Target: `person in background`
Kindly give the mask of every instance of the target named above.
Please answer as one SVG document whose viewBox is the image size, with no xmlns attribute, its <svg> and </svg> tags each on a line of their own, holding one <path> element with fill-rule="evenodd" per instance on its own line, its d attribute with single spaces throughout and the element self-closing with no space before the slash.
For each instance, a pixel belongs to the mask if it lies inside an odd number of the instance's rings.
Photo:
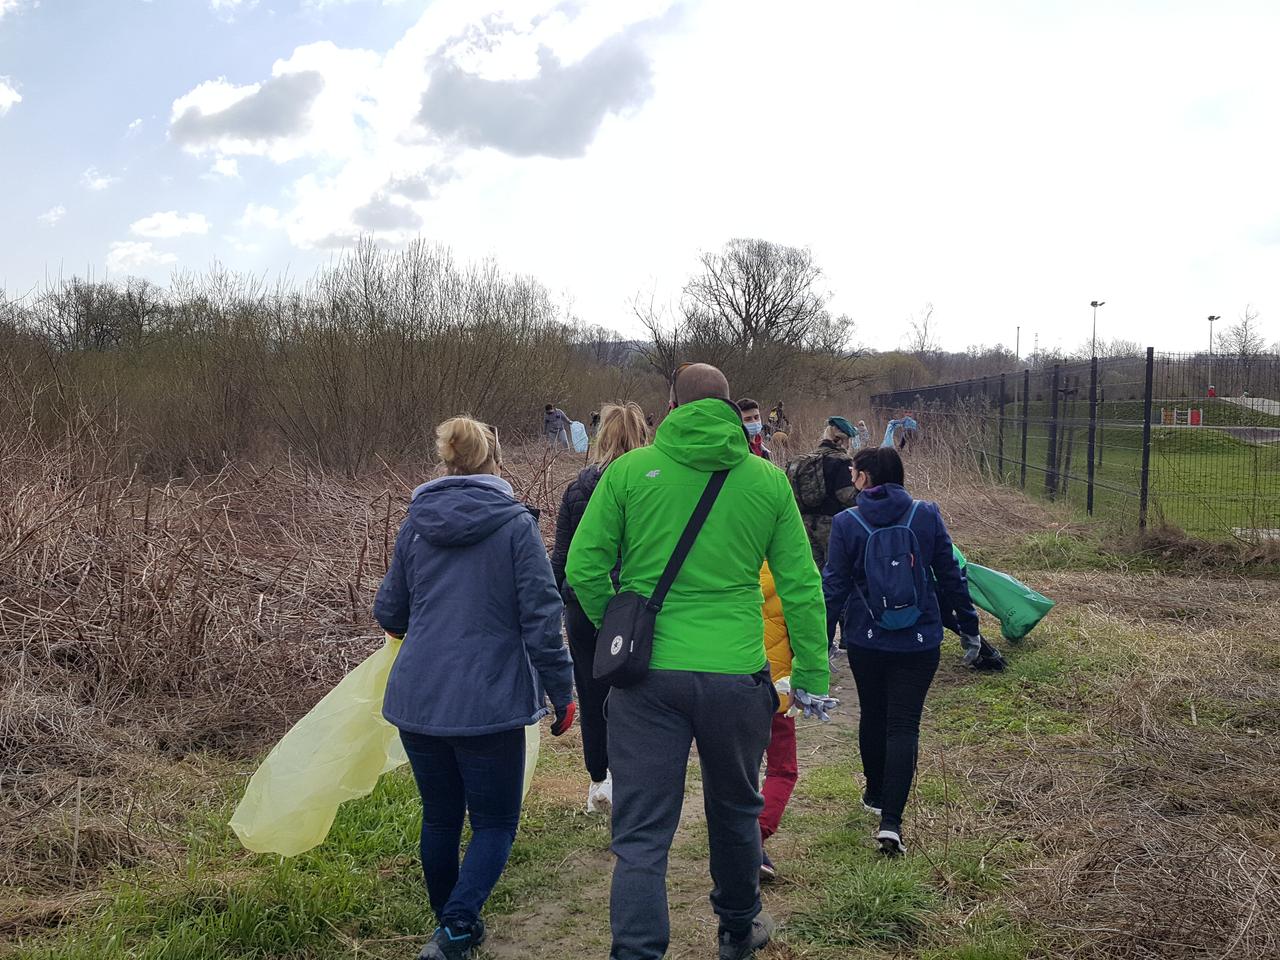
<svg viewBox="0 0 1280 960">
<path fill-rule="evenodd" d="M 830 417 L 817 449 L 788 463 L 786 471 L 791 482 L 810 542 L 814 560 L 820 570 L 825 566 L 833 516 L 853 505 L 856 495 L 853 486 L 849 448 L 857 430 L 843 417 Z"/>
<path fill-rule="evenodd" d="M 789 420 L 786 415 L 784 402 L 780 401 L 770 410 L 768 418 L 770 433 L 777 431 L 789 432 L 790 428 Z"/>
<path fill-rule="evenodd" d="M 599 411 L 593 411 L 591 415 L 590 425 L 591 433 L 593 436 L 597 433 L 601 419 L 601 415 Z"/>
<path fill-rule="evenodd" d="M 569 433 L 571 425 L 571 420 L 565 412 L 549 403 L 544 407 L 544 419 L 543 432 L 544 438 L 549 444 L 566 448 L 570 447 Z"/>
<path fill-rule="evenodd" d="M 897 444 L 899 451 L 906 452 L 909 446 L 915 441 L 919 428 L 919 424 L 910 411 L 906 411 L 901 419 L 899 429 L 896 435 Z"/>
<path fill-rule="evenodd" d="M 763 608 L 765 649 L 780 703 L 777 711 L 773 714 L 769 742 L 766 751 L 766 774 L 762 789 L 764 806 L 759 818 L 762 849 L 761 882 L 770 882 L 776 878 L 776 869 L 764 847 L 765 842 L 777 832 L 784 812 L 798 779 L 797 743 L 795 718 L 789 714 L 792 704 L 789 696 L 793 657 L 785 618 L 771 571 L 767 563 L 761 569 L 760 580 L 764 603 Z"/>
<path fill-rule="evenodd" d="M 666 955 L 670 935 L 666 877 L 670 846 L 680 820 L 691 744 L 696 743 L 702 776 L 720 960 L 744 960 L 769 941 L 774 924 L 761 910 L 759 875 L 761 863 L 759 773 L 778 699 L 764 651 L 760 568 L 768 558 L 789 627 L 794 654 L 791 695 L 808 715 L 823 717 L 834 702 L 825 696 L 830 682 L 820 581 L 784 474 L 750 454 L 740 415 L 723 373 L 707 364 L 688 364 L 673 375 L 671 409 L 650 445 L 623 456 L 603 473 L 571 545 L 565 574 L 589 619 L 599 625 L 615 592 L 612 571 L 621 552 L 620 591 L 651 596 L 696 506 L 716 474 L 724 473 L 723 486 L 656 616 L 648 674 L 633 685 L 612 688 L 609 697 L 609 760 L 614 778 L 613 851 L 616 858 L 611 894 L 612 960 L 657 960 Z"/>
<path fill-rule="evenodd" d="M 548 713 L 544 698 L 549 694 L 556 715 L 551 733 L 561 736 L 572 724 L 574 713 L 572 664 L 559 632 L 562 605 L 536 519 L 499 475 L 501 453 L 495 429 L 461 416 L 437 427 L 437 449 L 448 475 L 417 487 L 374 604 L 374 616 L 387 634 L 405 638 L 387 682 L 382 715 L 398 729 L 422 798 L 421 861 L 428 896 L 439 925 L 419 956 L 425 960 L 467 960 L 486 935 L 480 913 L 507 864 L 522 807 L 526 729 Z M 460 868 L 459 856 L 464 817 L 469 815 L 473 835 Z"/>
<path fill-rule="evenodd" d="M 860 701 L 859 742 L 865 781 L 863 805 L 881 818 L 875 838 L 884 854 L 904 854 L 902 819 L 917 763 L 920 719 L 926 697 L 939 663 L 943 629 L 942 610 L 952 611 L 968 646 L 982 646 L 978 616 L 969 595 L 966 578 L 953 553 L 951 538 L 935 503 L 914 500 L 904 487 L 905 474 L 900 454 L 889 446 L 859 451 L 853 467 L 858 506 L 835 517 L 823 582 L 830 624 L 838 618 Z"/>
<path fill-rule="evenodd" d="M 772 462 L 772 456 L 770 451 L 764 444 L 763 430 L 764 426 L 760 407 L 758 402 L 749 398 L 743 398 L 736 403 L 741 414 L 742 422 L 748 436 L 751 454 Z"/>
<path fill-rule="evenodd" d="M 622 455 L 647 443 L 649 438 L 641 409 L 633 403 L 604 406 L 590 462 L 566 488 L 557 518 L 551 566 L 565 606 L 565 627 L 572 658 L 580 710 L 580 722 L 584 760 L 591 782 L 588 788 L 586 809 L 588 813 L 608 813 L 612 805 L 612 779 L 609 773 L 608 730 L 604 707 L 609 686 L 594 679 L 593 672 L 597 634 L 596 628 L 584 612 L 573 590 L 565 581 L 565 568 L 572 541 L 595 489 L 606 469 Z M 616 586 L 620 565 L 615 565 L 612 576 Z"/>
<path fill-rule="evenodd" d="M 856 425 L 856 429 L 858 434 L 858 449 L 868 448 L 872 446 L 871 433 L 869 428 L 865 420 L 859 420 Z"/>
</svg>

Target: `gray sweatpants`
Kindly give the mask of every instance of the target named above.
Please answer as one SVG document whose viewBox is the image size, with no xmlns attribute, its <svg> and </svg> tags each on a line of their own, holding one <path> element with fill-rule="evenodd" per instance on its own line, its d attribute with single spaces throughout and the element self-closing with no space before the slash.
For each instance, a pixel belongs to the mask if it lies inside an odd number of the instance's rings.
<svg viewBox="0 0 1280 960">
<path fill-rule="evenodd" d="M 722 929 L 741 935 L 760 911 L 759 880 L 761 845 L 758 819 L 764 804 L 757 785 L 762 758 L 770 738 L 771 720 L 778 703 L 767 668 L 756 675 L 742 675 L 656 670 L 637 686 L 611 691 L 608 702 L 609 755 L 614 787 L 612 850 L 616 858 L 611 893 L 612 960 L 657 960 L 666 954 L 670 935 L 666 882 L 669 850 L 683 807 L 686 771 L 691 743 L 697 742 L 710 844 L 711 902 Z"/>
</svg>

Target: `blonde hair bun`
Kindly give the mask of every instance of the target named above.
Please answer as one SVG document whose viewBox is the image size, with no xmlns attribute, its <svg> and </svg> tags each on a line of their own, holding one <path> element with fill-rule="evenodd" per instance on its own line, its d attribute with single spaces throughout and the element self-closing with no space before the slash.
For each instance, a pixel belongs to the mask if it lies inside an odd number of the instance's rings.
<svg viewBox="0 0 1280 960">
<path fill-rule="evenodd" d="M 441 423 L 436 430 L 436 446 L 438 454 L 451 474 L 473 474 L 485 472 L 495 466 L 500 459 L 496 438 L 490 429 L 471 417 L 458 416 Z"/>
</svg>

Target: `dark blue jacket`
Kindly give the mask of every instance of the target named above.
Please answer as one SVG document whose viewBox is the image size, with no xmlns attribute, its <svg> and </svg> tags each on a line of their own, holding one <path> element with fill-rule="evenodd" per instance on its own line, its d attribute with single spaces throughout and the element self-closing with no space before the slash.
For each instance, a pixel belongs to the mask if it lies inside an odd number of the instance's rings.
<svg viewBox="0 0 1280 960">
<path fill-rule="evenodd" d="M 855 509 L 872 528 L 896 525 L 904 521 L 914 499 L 901 485 L 887 484 L 863 491 L 857 498 L 857 506 L 834 517 L 823 581 L 830 623 L 838 616 L 845 644 L 893 652 L 911 652 L 938 648 L 942 642 L 943 626 L 940 604 L 953 612 L 963 634 L 978 635 L 978 616 L 968 592 L 967 578 L 955 559 L 951 539 L 935 503 L 921 501 L 911 524 L 921 551 L 920 556 L 933 573 L 925 578 L 927 596 L 920 605 L 923 615 L 912 628 L 896 631 L 883 630 L 874 623 L 864 598 L 866 589 L 864 557 L 869 534 L 852 513 Z"/>
<path fill-rule="evenodd" d="M 572 700 L 572 665 L 561 636 L 562 604 L 534 515 L 515 499 L 508 483 L 490 475 L 445 477 L 418 488 L 397 538 L 394 556 L 375 600 L 374 615 L 385 631 L 406 637 L 389 677 L 383 708 L 384 718 L 402 730 L 434 736 L 485 734 L 528 726 L 547 714 L 543 688 L 557 706 Z"/>
</svg>

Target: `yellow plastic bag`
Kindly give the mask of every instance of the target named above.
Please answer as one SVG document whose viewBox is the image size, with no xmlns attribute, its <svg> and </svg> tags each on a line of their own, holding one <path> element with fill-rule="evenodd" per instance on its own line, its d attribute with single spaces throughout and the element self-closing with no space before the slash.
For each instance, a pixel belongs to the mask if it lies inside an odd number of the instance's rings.
<svg viewBox="0 0 1280 960">
<path fill-rule="evenodd" d="M 280 740 L 253 775 L 229 823 L 245 847 L 250 851 L 295 856 L 321 843 L 326 838 L 341 802 L 370 794 L 381 775 L 408 762 L 397 730 L 383 719 L 381 711 L 388 676 L 402 642 L 389 636 L 384 646 L 356 667 Z M 538 724 L 526 727 L 526 758 L 524 792 L 528 792 L 538 757 L 540 736 Z"/>
</svg>

